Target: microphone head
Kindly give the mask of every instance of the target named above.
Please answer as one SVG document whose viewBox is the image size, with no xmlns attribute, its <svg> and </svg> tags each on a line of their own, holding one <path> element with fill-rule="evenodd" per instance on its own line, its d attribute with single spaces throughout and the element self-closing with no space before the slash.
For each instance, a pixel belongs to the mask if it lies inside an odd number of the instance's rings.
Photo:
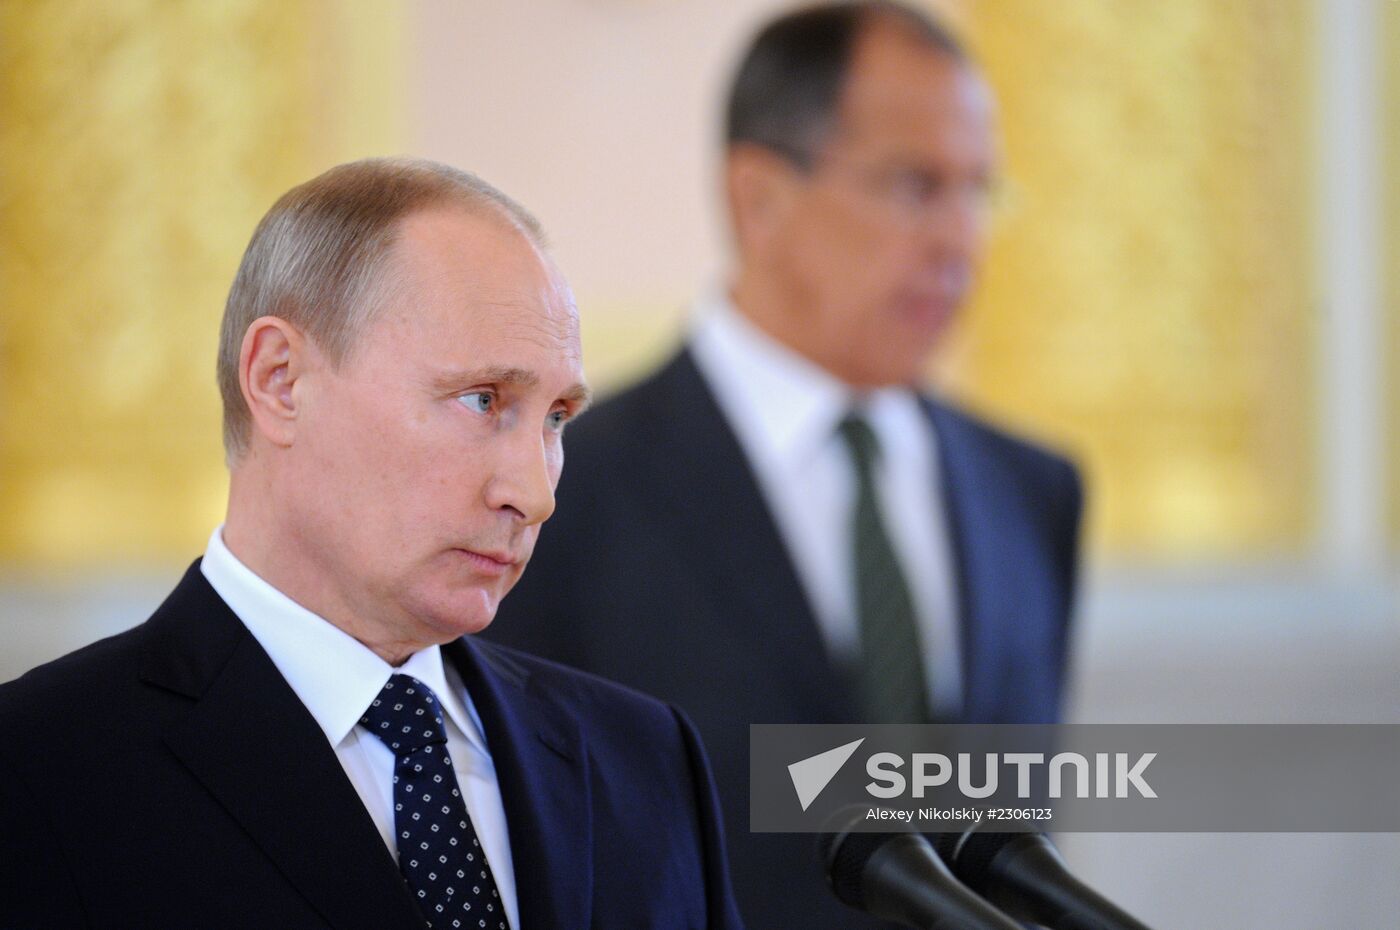
<svg viewBox="0 0 1400 930">
<path fill-rule="evenodd" d="M 817 848 L 828 881 L 835 895 L 844 903 L 869 914 L 909 926 L 967 927 L 971 930 L 1017 930 L 1018 925 L 959 883 L 924 834 L 907 828 L 881 833 L 856 832 L 863 813 L 834 819 L 839 831 L 820 835 Z M 956 842 L 958 835 L 953 833 L 944 839 Z"/>
<path fill-rule="evenodd" d="M 1050 842 L 1043 834 L 1028 832 L 997 833 L 979 831 L 974 828 L 965 834 L 955 856 L 947 860 L 957 877 L 971 889 L 985 896 L 993 884 L 991 869 L 992 862 L 1000 852 L 1019 840 L 1025 840 L 1050 846 Z"/>
<path fill-rule="evenodd" d="M 842 833 L 824 834 L 819 838 L 818 847 L 827 878 L 836 896 L 845 903 L 860 910 L 866 910 L 867 904 L 862 887 L 863 873 L 866 865 L 877 850 L 897 834 L 883 833 L 859 833 L 847 831 Z"/>
<path fill-rule="evenodd" d="M 979 893 L 984 893 L 990 883 L 990 866 L 992 859 L 1018 834 L 998 833 L 983 833 L 974 831 L 968 834 L 952 863 L 955 873 L 966 885 Z"/>
<path fill-rule="evenodd" d="M 836 811 L 826 822 L 832 831 L 818 835 L 817 850 L 823 872 L 837 897 L 850 906 L 864 910 L 867 905 L 862 887 L 862 877 L 866 865 L 877 850 L 892 838 L 908 831 L 899 829 L 883 832 L 857 832 L 854 828 L 866 819 L 869 807 L 862 805 L 853 805 Z"/>
</svg>

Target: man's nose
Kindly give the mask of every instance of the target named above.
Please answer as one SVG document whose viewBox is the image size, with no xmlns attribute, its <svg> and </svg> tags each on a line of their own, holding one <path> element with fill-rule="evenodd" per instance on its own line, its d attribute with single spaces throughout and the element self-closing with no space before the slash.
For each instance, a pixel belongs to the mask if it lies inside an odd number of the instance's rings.
<svg viewBox="0 0 1400 930">
<path fill-rule="evenodd" d="M 989 209 L 981 190 L 948 190 L 934 208 L 928 211 L 924 222 L 925 242 L 941 253 L 971 260 L 979 254 L 987 233 Z"/>
<path fill-rule="evenodd" d="M 506 438 L 495 464 L 495 472 L 486 489 L 487 504 L 494 510 L 510 512 L 521 523 L 527 526 L 539 524 L 548 519 L 555 507 L 554 493 L 556 468 L 552 464 L 551 455 L 556 454 L 541 435 L 530 436 L 529 431 L 523 429 Z"/>
</svg>

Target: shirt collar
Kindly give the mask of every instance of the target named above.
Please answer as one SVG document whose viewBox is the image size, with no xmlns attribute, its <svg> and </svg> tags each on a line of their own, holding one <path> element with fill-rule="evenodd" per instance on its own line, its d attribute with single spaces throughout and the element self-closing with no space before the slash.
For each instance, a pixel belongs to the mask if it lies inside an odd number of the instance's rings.
<svg viewBox="0 0 1400 930">
<path fill-rule="evenodd" d="M 435 645 L 416 652 L 397 669 L 341 629 L 299 604 L 259 577 L 229 550 L 222 539 L 222 525 L 213 530 L 200 568 L 207 581 L 258 641 L 334 747 L 339 745 L 349 736 L 367 708 L 393 674 L 408 674 L 426 684 L 441 700 L 446 714 L 472 745 L 484 753 L 486 749 L 479 721 L 464 688 L 449 683 L 440 648 Z"/>
<path fill-rule="evenodd" d="M 839 420 L 853 409 L 866 416 L 885 446 L 903 446 L 911 437 L 905 429 L 891 429 L 895 424 L 908 425 L 922 420 L 914 391 L 901 387 L 887 387 L 856 394 L 847 384 L 766 333 L 742 315 L 718 288 L 697 300 L 691 324 L 690 344 L 724 410 L 743 412 L 733 423 L 751 454 L 765 458 L 766 464 L 789 465 L 802 462 L 833 437 Z M 896 455 L 904 449 L 888 448 Z"/>
<path fill-rule="evenodd" d="M 891 387 L 869 392 L 857 406 L 857 410 L 868 422 L 880 441 L 882 458 L 909 463 L 915 469 L 937 468 L 934 450 L 936 439 L 932 423 L 925 413 L 917 396 L 911 390 Z"/>
<path fill-rule="evenodd" d="M 698 300 L 691 328 L 691 347 L 726 410 L 743 411 L 734 424 L 752 453 L 778 465 L 802 460 L 830 437 L 837 423 L 851 405 L 850 391 L 845 384 L 814 363 L 771 337 L 742 315 L 724 294 L 715 292 Z"/>
</svg>

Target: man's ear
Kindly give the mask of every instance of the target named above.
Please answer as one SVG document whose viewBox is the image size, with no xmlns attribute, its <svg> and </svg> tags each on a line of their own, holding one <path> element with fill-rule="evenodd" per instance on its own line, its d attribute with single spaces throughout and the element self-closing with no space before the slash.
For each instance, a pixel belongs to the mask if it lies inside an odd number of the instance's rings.
<svg viewBox="0 0 1400 930">
<path fill-rule="evenodd" d="M 306 372 L 309 344 L 303 335 L 291 324 L 279 317 L 263 316 L 253 321 L 246 330 L 240 351 L 239 372 L 241 390 L 251 415 L 252 429 L 277 446 L 287 447 L 293 444 L 298 408 L 295 386 L 297 379 Z"/>
<path fill-rule="evenodd" d="M 803 181 L 801 170 L 789 160 L 768 148 L 750 143 L 736 143 L 726 151 L 724 170 L 726 194 L 737 244 L 741 254 L 761 254 L 788 219 Z"/>
</svg>

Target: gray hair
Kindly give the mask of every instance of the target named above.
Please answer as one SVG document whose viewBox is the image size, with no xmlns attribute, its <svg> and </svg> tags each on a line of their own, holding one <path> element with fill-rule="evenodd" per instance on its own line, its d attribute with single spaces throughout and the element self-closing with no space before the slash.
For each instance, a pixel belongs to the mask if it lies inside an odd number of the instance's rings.
<svg viewBox="0 0 1400 930">
<path fill-rule="evenodd" d="M 386 282 L 385 266 L 403 217 L 430 207 L 449 204 L 505 221 L 543 249 L 545 236 L 539 223 L 527 210 L 498 189 L 470 173 L 425 159 L 366 159 L 338 166 L 286 192 L 260 221 L 245 252 L 228 296 L 221 325 L 216 374 L 223 402 L 223 439 L 227 458 L 232 464 L 247 451 L 252 418 L 240 386 L 239 361 L 243 339 L 251 323 L 262 316 L 278 316 L 308 335 L 335 366 L 342 363 L 381 304 Z"/>
</svg>

